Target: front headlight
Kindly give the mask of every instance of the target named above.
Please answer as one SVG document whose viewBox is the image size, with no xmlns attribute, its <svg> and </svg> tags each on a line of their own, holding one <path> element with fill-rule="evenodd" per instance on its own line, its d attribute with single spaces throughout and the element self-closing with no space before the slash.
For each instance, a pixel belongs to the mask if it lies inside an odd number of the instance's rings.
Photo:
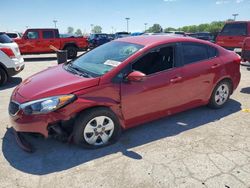
<svg viewBox="0 0 250 188">
<path fill-rule="evenodd" d="M 56 110 L 72 102 L 76 99 L 76 96 L 74 95 L 62 95 L 60 96 L 55 96 L 41 99 L 21 104 L 20 107 L 24 112 L 24 113 L 28 115 L 33 114 L 45 114 Z"/>
</svg>

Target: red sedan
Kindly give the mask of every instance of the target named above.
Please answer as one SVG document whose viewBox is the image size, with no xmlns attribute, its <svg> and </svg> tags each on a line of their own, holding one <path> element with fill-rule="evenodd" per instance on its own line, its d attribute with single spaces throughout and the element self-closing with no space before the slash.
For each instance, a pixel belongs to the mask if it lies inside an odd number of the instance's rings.
<svg viewBox="0 0 250 188">
<path fill-rule="evenodd" d="M 14 91 L 11 97 L 9 108 L 10 117 L 19 143 L 24 147 L 22 132 L 39 133 L 46 137 L 53 136 L 63 139 L 72 138 L 75 143 L 82 146 L 95 148 L 105 146 L 115 142 L 119 138 L 121 131 L 155 119 L 170 115 L 189 109 L 204 105 L 214 108 L 221 108 L 226 104 L 230 96 L 239 84 L 240 78 L 240 57 L 236 54 L 209 42 L 187 37 L 161 36 L 139 36 L 115 40 L 99 47 L 66 64 L 50 68 L 32 76 L 21 83 Z"/>
</svg>

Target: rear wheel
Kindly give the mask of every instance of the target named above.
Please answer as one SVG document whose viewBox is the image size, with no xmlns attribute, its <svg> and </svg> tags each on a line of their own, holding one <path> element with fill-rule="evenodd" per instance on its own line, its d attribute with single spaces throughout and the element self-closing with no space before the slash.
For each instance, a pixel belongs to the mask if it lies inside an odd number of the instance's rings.
<svg viewBox="0 0 250 188">
<path fill-rule="evenodd" d="M 113 143 L 118 140 L 119 137 L 121 132 L 121 128 L 119 124 L 119 122 L 116 116 L 111 110 L 104 108 L 95 108 L 83 113 L 76 119 L 73 132 L 73 138 L 75 143 L 86 148 L 97 148 L 109 145 Z"/>
<path fill-rule="evenodd" d="M 77 47 L 73 46 L 69 46 L 64 49 L 67 51 L 67 55 L 69 59 L 73 59 L 77 57 L 77 53 L 78 51 Z"/>
<path fill-rule="evenodd" d="M 228 101 L 231 93 L 232 93 L 232 86 L 230 82 L 225 80 L 226 81 L 221 81 L 215 88 L 210 99 L 209 105 L 208 106 L 212 108 L 218 109 L 223 107 Z"/>
<path fill-rule="evenodd" d="M 8 78 L 8 76 L 4 69 L 3 70 L 0 66 L 0 86 L 5 84 L 7 82 Z"/>
</svg>

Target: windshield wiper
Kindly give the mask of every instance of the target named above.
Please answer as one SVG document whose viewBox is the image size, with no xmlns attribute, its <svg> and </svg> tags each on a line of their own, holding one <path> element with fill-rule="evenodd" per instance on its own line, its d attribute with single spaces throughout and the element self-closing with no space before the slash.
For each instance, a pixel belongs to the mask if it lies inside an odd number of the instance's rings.
<svg viewBox="0 0 250 188">
<path fill-rule="evenodd" d="M 69 71 L 70 71 L 76 74 L 84 77 L 91 78 L 92 76 L 86 72 L 84 72 L 79 68 L 75 66 L 71 63 L 70 62 L 67 66 Z"/>
</svg>

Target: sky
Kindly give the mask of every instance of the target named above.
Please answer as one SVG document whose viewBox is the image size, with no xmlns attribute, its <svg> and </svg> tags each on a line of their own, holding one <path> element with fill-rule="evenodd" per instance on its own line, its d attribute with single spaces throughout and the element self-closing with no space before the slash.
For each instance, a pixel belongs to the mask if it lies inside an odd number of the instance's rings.
<svg viewBox="0 0 250 188">
<path fill-rule="evenodd" d="M 65 33 L 69 26 L 73 27 L 75 30 L 79 28 L 86 33 L 90 32 L 91 28 L 91 24 L 101 26 L 103 30 L 101 31 L 108 33 L 128 30 L 125 18 L 129 16 L 129 32 L 142 32 L 145 28 L 144 23 L 147 23 L 147 28 L 151 26 L 155 23 L 159 23 L 163 28 L 170 27 L 174 27 L 176 28 L 188 25 L 207 23 L 214 21 L 222 21 L 232 18 L 232 14 L 237 13 L 239 14 L 236 20 L 250 20 L 250 0 L 163 0 L 70 0 L 10 0 L 12 1 L 4 0 L 1 2 L 0 19 L 0 31 L 18 31 L 22 32 L 26 30 L 26 28 L 41 28 L 45 27 L 49 28 L 53 28 L 54 26 L 53 20 L 57 20 L 57 26 L 61 33 Z"/>
</svg>

